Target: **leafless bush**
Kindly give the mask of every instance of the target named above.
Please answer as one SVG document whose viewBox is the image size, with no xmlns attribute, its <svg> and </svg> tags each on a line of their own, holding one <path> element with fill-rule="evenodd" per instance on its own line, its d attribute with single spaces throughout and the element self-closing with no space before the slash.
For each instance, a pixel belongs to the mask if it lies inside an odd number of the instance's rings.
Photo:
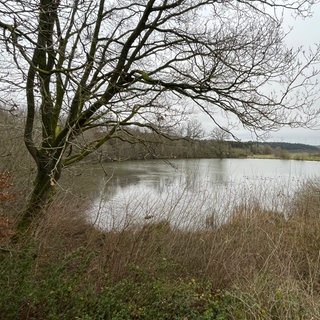
<svg viewBox="0 0 320 320">
<path fill-rule="evenodd" d="M 293 199 L 289 206 L 288 215 L 290 219 L 300 218 L 309 219 L 314 219 L 312 218 L 320 219 L 320 183 L 315 180 L 309 180 L 294 194 Z"/>
</svg>

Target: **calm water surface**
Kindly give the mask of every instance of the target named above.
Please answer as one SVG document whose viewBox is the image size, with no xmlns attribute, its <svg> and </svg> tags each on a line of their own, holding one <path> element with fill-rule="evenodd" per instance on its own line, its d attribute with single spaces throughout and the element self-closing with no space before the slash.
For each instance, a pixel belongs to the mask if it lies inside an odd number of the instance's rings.
<svg viewBox="0 0 320 320">
<path fill-rule="evenodd" d="M 207 216 L 214 213 L 222 222 L 236 205 L 257 201 L 269 209 L 284 211 L 294 194 L 307 179 L 320 179 L 320 162 L 284 160 L 248 159 L 223 159 L 179 160 L 166 161 L 159 160 L 141 161 L 132 161 L 117 163 L 107 163 L 102 165 L 83 165 L 75 169 L 77 173 L 65 183 L 67 188 L 71 188 L 73 192 L 82 192 L 92 200 L 92 206 L 88 213 L 90 220 L 104 228 L 116 228 L 140 222 L 145 219 L 168 219 L 172 222 L 187 227 L 193 225 L 203 224 Z"/>
</svg>

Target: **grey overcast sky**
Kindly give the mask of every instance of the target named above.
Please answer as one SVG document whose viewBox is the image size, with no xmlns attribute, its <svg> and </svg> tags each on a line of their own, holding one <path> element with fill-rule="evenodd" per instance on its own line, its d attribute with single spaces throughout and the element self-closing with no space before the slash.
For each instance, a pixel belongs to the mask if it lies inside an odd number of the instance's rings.
<svg viewBox="0 0 320 320">
<path fill-rule="evenodd" d="M 301 18 L 293 19 L 294 18 L 288 19 L 288 23 L 293 29 L 289 35 L 287 41 L 288 45 L 295 46 L 303 46 L 307 47 L 313 46 L 316 44 L 320 44 L 320 5 L 319 3 L 316 5 L 314 5 L 313 12 L 313 17 L 304 19 Z M 318 129 L 307 129 L 297 128 L 299 129 L 284 128 L 275 133 L 272 133 L 269 140 L 275 141 L 292 142 L 302 143 L 316 145 L 320 145 L 320 122 Z M 320 101 L 318 101 L 319 107 L 320 109 Z M 319 91 L 320 89 L 320 83 L 319 85 Z"/>
<path fill-rule="evenodd" d="M 289 26 L 293 28 L 287 39 L 288 46 L 293 47 L 305 46 L 307 48 L 314 46 L 316 44 L 320 44 L 320 3 L 313 6 L 313 13 L 312 17 L 304 18 L 299 17 L 295 18 L 288 14 L 285 23 L 285 30 L 288 30 Z M 301 143 L 315 145 L 320 145 L 320 118 L 319 120 L 319 125 L 318 129 L 306 129 L 298 128 L 294 129 L 290 128 L 283 128 L 276 132 L 269 132 L 263 139 L 267 141 L 276 141 L 296 143 Z M 255 136 L 243 130 L 235 131 L 237 137 L 244 141 L 247 140 L 256 140 Z M 198 118 L 203 124 L 204 128 L 208 131 L 211 131 L 213 125 L 208 116 L 202 115 Z M 320 100 L 319 103 L 319 109 L 320 107 Z M 319 85 L 319 91 L 320 89 L 320 83 Z"/>
</svg>

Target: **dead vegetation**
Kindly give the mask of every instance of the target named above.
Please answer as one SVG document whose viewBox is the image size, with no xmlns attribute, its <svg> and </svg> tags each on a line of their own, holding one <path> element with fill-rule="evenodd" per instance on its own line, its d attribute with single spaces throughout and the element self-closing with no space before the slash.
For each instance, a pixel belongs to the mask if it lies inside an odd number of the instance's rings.
<svg viewBox="0 0 320 320">
<path fill-rule="evenodd" d="M 213 226 L 204 222 L 203 226 L 192 230 L 185 230 L 165 219 L 147 220 L 142 225 L 127 225 L 120 229 L 102 230 L 89 223 L 85 217 L 89 204 L 86 200 L 69 196 L 64 198 L 58 197 L 45 209 L 45 216 L 34 230 L 35 243 L 34 250 L 34 276 L 41 277 L 52 263 L 67 264 L 66 273 L 72 275 L 82 268 L 82 277 L 78 285 L 85 285 L 87 280 L 97 293 L 105 286 L 106 274 L 110 282 L 117 283 L 132 276 L 132 267 L 138 268 L 153 279 L 167 279 L 170 283 L 182 279 L 195 279 L 209 283 L 212 291 L 223 290 L 230 292 L 247 304 L 246 319 L 257 319 L 253 304 L 259 303 L 260 314 L 267 314 L 263 319 L 292 319 L 298 314 L 301 319 L 309 319 L 310 313 L 316 320 L 320 313 L 320 200 L 318 184 L 309 182 L 297 194 L 289 205 L 287 214 L 262 208 L 257 201 L 236 204 L 225 222 Z M 1 243 L 3 244 L 3 235 L 10 236 L 13 231 L 13 221 L 3 215 L 0 220 Z M 308 309 L 308 317 L 303 315 Z"/>
<path fill-rule="evenodd" d="M 306 210 L 310 209 L 309 197 L 306 198 L 306 209 L 302 209 L 303 203 L 302 199 L 295 198 L 298 202 L 299 212 L 293 210 L 289 218 L 285 218 L 281 213 L 263 209 L 257 203 L 236 206 L 227 222 L 215 228 L 200 228 L 196 230 L 188 231 L 174 227 L 166 219 L 128 227 L 122 229 L 105 231 L 97 229 L 87 222 L 84 215 L 85 205 L 80 206 L 70 201 L 68 206 L 62 204 L 58 205 L 52 204 L 46 217 L 37 234 L 40 251 L 48 251 L 52 258 L 62 257 L 80 246 L 84 247 L 88 252 L 95 252 L 95 258 L 91 267 L 96 272 L 107 272 L 113 279 L 120 279 L 125 277 L 129 265 L 135 264 L 145 268 L 156 275 L 164 262 L 177 266 L 177 271 L 172 273 L 173 277 L 188 275 L 196 277 L 206 277 L 210 279 L 214 288 L 229 288 L 235 285 L 241 285 L 250 283 L 264 274 L 272 274 L 275 278 L 274 285 L 278 285 L 278 279 L 297 281 L 317 295 L 320 294 L 320 220 L 315 208 L 320 208 L 320 197 L 312 197 L 312 213 L 306 219 Z"/>
</svg>

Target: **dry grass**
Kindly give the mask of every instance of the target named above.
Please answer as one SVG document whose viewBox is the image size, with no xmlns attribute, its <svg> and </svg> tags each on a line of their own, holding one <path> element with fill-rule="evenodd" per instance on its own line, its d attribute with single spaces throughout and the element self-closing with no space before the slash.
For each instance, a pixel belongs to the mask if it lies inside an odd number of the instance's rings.
<svg viewBox="0 0 320 320">
<path fill-rule="evenodd" d="M 318 186 L 313 184 L 306 184 L 288 207 L 291 212 L 286 219 L 280 212 L 264 209 L 255 201 L 235 206 L 227 221 L 223 225 L 206 226 L 200 227 L 196 230 L 186 230 L 176 227 L 167 220 L 150 221 L 146 220 L 144 224 L 126 226 L 121 229 L 105 231 L 96 228 L 86 220 L 85 213 L 89 203 L 80 199 L 67 199 L 55 202 L 46 210 L 45 217 L 38 226 L 36 234 L 38 246 L 36 256 L 37 270 L 41 270 L 52 261 L 64 261 L 75 252 L 81 252 L 69 267 L 68 272 L 73 273 L 85 258 L 86 262 L 86 279 L 90 279 L 90 284 L 98 290 L 104 285 L 106 276 L 114 282 L 120 281 L 132 273 L 132 266 L 138 267 L 152 277 L 159 278 L 164 277 L 170 281 L 192 278 L 209 282 L 213 292 L 221 289 L 230 291 L 238 301 L 247 306 L 246 319 L 256 319 L 257 310 L 263 315 L 262 319 L 315 319 L 320 316 L 320 225 Z"/>
<path fill-rule="evenodd" d="M 86 208 L 86 204 L 79 205 L 79 201 L 69 202 L 68 207 L 63 203 L 53 205 L 49 208 L 45 219 L 38 232 L 39 243 L 42 248 L 55 248 L 50 251 L 64 255 L 80 246 L 86 247 L 87 251 L 96 252 L 95 268 L 97 272 L 108 272 L 113 278 L 118 279 L 124 277 L 130 263 L 146 267 L 151 272 L 157 272 L 165 261 L 179 267 L 171 276 L 188 275 L 211 278 L 214 288 L 227 288 L 236 284 L 247 283 L 263 274 L 271 274 L 281 279 L 292 279 L 298 281 L 315 294 L 320 294 L 320 267 L 319 263 L 320 237 L 320 216 L 315 214 L 320 206 L 320 198 L 312 196 L 310 190 L 303 206 L 303 200 L 296 198 L 291 216 L 286 220 L 281 213 L 263 209 L 255 202 L 250 205 L 241 205 L 235 206 L 232 214 L 225 224 L 212 228 L 201 228 L 189 232 L 172 226 L 168 220 L 162 220 L 126 227 L 120 230 L 103 231 L 95 228 L 87 222 L 83 214 Z M 312 210 L 310 203 L 310 196 L 312 200 Z"/>
</svg>

